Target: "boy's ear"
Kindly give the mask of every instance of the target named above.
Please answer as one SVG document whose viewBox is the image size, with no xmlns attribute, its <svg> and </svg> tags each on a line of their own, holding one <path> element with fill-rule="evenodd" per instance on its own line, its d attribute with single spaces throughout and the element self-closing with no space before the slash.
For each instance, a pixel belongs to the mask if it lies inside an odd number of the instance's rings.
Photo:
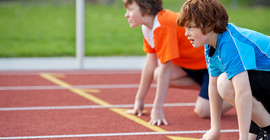
<svg viewBox="0 0 270 140">
<path fill-rule="evenodd" d="M 151 11 L 152 10 L 148 9 L 147 10 L 144 14 L 143 12 L 143 16 L 148 15 L 152 14 L 151 13 Z"/>
</svg>

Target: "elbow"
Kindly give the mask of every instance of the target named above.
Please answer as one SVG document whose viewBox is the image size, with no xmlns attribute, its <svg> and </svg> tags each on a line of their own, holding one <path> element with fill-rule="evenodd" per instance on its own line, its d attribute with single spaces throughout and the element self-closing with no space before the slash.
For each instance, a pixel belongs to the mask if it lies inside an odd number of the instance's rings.
<svg viewBox="0 0 270 140">
<path fill-rule="evenodd" d="M 167 73 L 172 71 L 172 65 L 173 67 L 172 61 L 167 61 L 169 62 L 166 62 L 160 65 L 160 74 L 165 73 Z"/>
</svg>

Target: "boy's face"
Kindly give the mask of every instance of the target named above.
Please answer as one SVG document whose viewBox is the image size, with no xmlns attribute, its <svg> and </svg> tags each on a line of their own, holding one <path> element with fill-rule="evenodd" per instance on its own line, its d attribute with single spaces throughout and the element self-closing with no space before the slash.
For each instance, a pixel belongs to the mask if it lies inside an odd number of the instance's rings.
<svg viewBox="0 0 270 140">
<path fill-rule="evenodd" d="M 185 36 L 187 36 L 194 48 L 197 48 L 204 45 L 205 44 L 207 44 L 209 38 L 208 34 L 203 34 L 202 30 L 198 27 L 192 22 L 191 21 L 188 25 L 184 26 L 185 28 Z"/>
<path fill-rule="evenodd" d="M 138 26 L 142 24 L 143 18 L 139 5 L 135 2 L 133 2 L 127 6 L 126 9 L 125 17 L 127 18 L 130 25 L 130 27 L 132 27 L 133 28 Z"/>
</svg>

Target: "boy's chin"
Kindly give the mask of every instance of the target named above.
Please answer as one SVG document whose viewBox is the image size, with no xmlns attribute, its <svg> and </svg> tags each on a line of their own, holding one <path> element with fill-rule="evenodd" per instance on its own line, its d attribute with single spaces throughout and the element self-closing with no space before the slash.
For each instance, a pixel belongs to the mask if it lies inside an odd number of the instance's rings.
<svg viewBox="0 0 270 140">
<path fill-rule="evenodd" d="M 191 45 L 195 48 L 201 47 L 197 45 L 195 45 L 197 44 L 193 44 Z"/>
<path fill-rule="evenodd" d="M 130 24 L 131 29 L 132 28 L 135 28 L 139 26 L 139 25 Z"/>
<path fill-rule="evenodd" d="M 205 45 L 203 44 L 204 45 L 199 44 L 193 44 L 191 45 L 195 48 L 199 48 L 200 47 Z"/>
</svg>

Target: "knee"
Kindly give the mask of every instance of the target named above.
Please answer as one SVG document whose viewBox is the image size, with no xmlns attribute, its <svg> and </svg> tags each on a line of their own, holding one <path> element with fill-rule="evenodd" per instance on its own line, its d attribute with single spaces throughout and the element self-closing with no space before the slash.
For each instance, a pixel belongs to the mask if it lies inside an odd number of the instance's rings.
<svg viewBox="0 0 270 140">
<path fill-rule="evenodd" d="M 194 110 L 195 114 L 199 116 L 201 118 L 210 118 L 210 108 L 206 106 L 196 106 Z"/>
<path fill-rule="evenodd" d="M 203 98 L 199 96 L 197 99 L 194 110 L 195 114 L 202 118 L 209 118 L 210 116 L 210 109 L 209 100 Z"/>
<path fill-rule="evenodd" d="M 228 80 L 226 74 L 224 73 L 222 74 L 218 77 L 217 86 L 218 91 L 220 95 L 224 100 L 228 100 L 233 99 L 234 95 L 234 89 L 232 84 L 230 80 Z"/>
</svg>

